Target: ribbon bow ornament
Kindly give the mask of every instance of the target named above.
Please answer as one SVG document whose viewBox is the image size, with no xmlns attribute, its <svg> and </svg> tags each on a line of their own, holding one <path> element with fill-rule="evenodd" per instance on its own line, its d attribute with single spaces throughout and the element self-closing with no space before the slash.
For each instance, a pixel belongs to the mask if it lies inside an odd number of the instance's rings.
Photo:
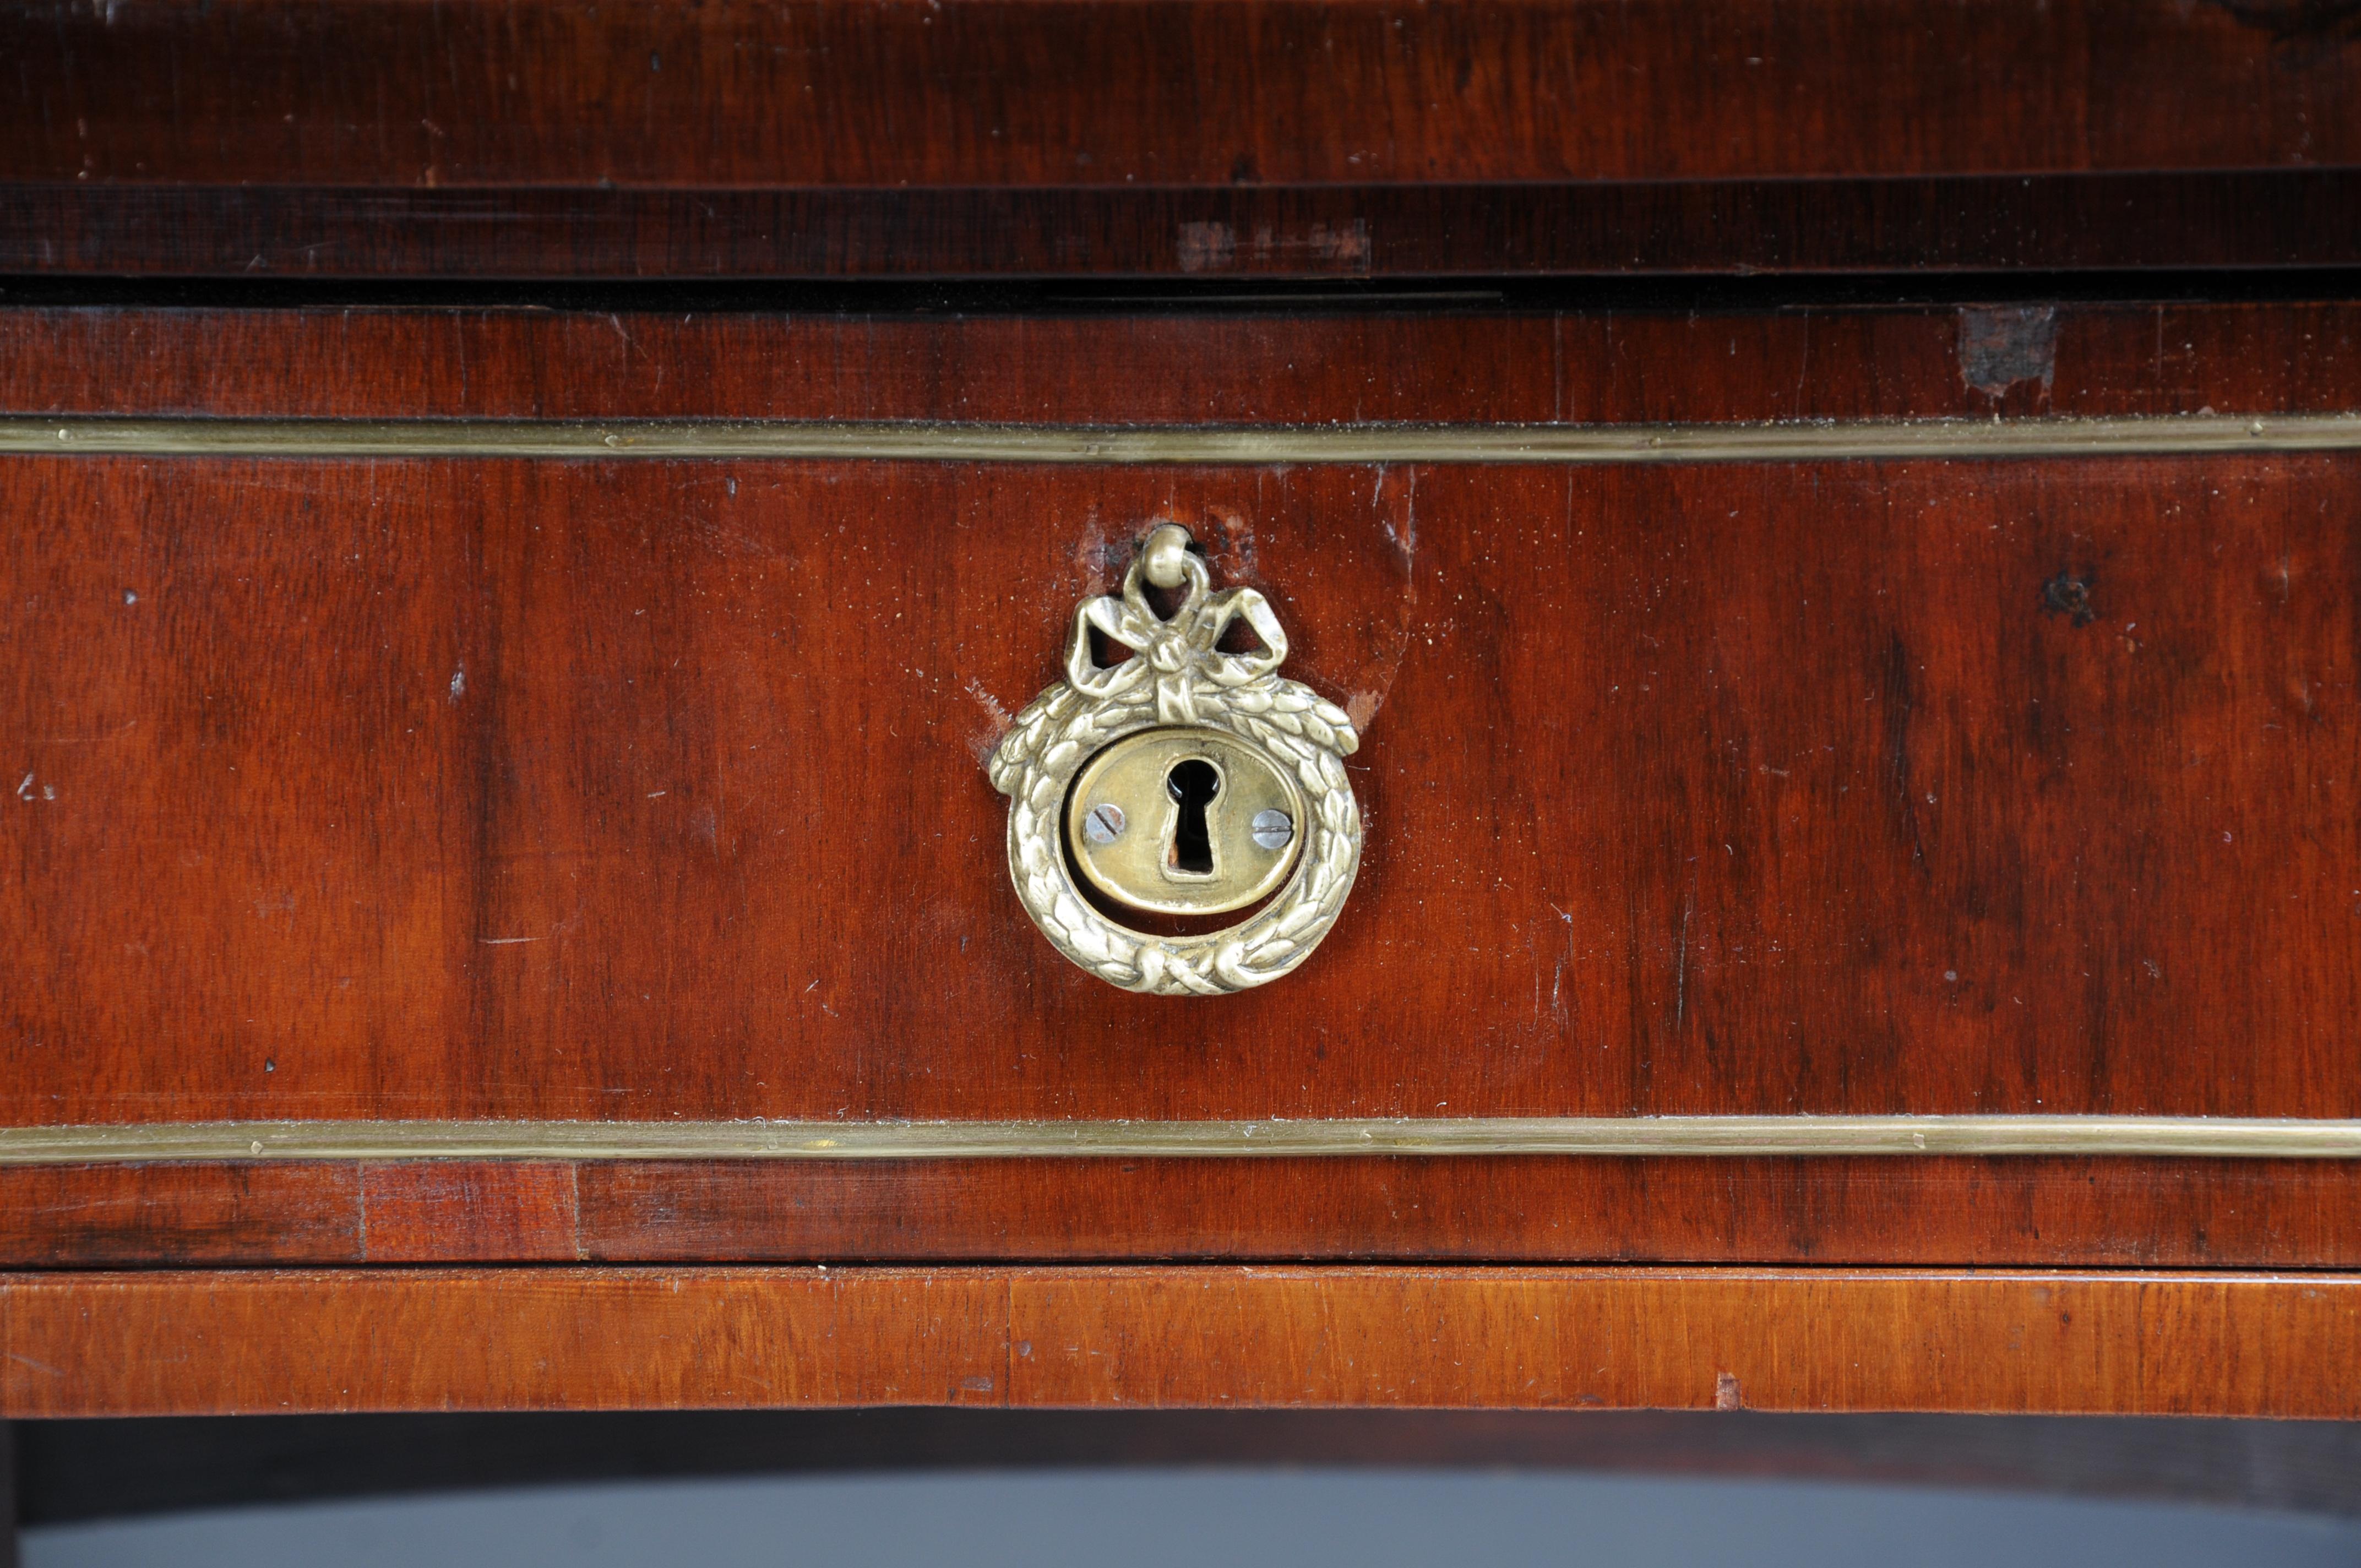
<svg viewBox="0 0 2361 1568">
<path fill-rule="evenodd" d="M 1148 556 L 1143 552 L 1127 573 L 1121 595 L 1092 598 L 1078 606 L 1065 668 L 1071 685 L 1089 697 L 1111 701 L 1138 701 L 1140 683 L 1151 680 L 1159 721 L 1170 725 L 1199 722 L 1199 681 L 1225 689 L 1244 687 L 1273 675 L 1288 653 L 1286 635 L 1266 597 L 1254 588 L 1233 588 L 1209 593 L 1210 578 L 1204 563 L 1191 554 L 1179 556 L 1189 591 L 1170 620 L 1159 617 L 1147 600 L 1142 581 Z M 1093 660 L 1091 635 L 1093 629 L 1134 652 L 1137 657 L 1103 668 Z M 1257 652 L 1233 654 L 1217 646 L 1232 624 L 1242 618 L 1262 645 Z"/>
</svg>

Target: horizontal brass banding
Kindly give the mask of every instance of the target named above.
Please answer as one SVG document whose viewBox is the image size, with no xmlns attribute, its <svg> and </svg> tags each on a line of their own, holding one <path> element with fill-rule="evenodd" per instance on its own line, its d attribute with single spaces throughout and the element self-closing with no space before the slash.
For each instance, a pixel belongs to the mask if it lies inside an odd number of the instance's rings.
<svg viewBox="0 0 2361 1568">
<path fill-rule="evenodd" d="M 2361 1157 L 2361 1120 L 2006 1115 L 1542 1117 L 1193 1121 L 719 1122 L 259 1121 L 0 1128 L 0 1166 L 274 1159 L 357 1161 L 419 1159 L 975 1159 L 1058 1157 L 1239 1157 L 1569 1156 L 1623 1157 L 2081 1156 L 2339 1159 Z"/>
<path fill-rule="evenodd" d="M 0 454 L 274 458 L 783 459 L 1135 465 L 1473 464 L 1602 464 L 2057 457 L 2361 449 L 2361 413 L 1762 423 L 1574 425 L 1381 424 L 1115 427 L 875 422 L 435 420 L 0 417 Z"/>
</svg>

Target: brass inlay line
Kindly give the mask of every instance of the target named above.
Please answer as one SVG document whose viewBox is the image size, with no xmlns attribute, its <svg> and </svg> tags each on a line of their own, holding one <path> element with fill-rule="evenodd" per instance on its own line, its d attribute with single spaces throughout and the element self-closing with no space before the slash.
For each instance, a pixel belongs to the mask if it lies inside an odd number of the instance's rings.
<svg viewBox="0 0 2361 1568">
<path fill-rule="evenodd" d="M 311 1121 L 0 1127 L 0 1166 L 269 1158 L 330 1161 L 428 1159 L 957 1159 L 1043 1157 L 1173 1157 L 1591 1156 L 2115 1156 L 2361 1159 L 2361 1121 L 2008 1114 L 1913 1116 L 1674 1116 L 1623 1118 L 1447 1118 L 1234 1121 L 705 1122 Z"/>
<path fill-rule="evenodd" d="M 2190 416 L 1616 425 L 1350 424 L 1243 427 L 1177 426 L 1134 427 L 812 421 L 562 421 L 482 419 L 0 418 L 0 455 L 56 454 L 274 458 L 791 459 L 1082 464 L 1597 464 L 2001 458 L 2361 450 L 2361 412 L 2278 416 Z"/>
</svg>

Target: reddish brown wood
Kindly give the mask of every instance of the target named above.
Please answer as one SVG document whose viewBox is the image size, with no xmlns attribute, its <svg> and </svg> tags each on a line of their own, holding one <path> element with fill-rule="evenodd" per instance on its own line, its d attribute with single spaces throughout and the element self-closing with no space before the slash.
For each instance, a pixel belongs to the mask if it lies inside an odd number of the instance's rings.
<svg viewBox="0 0 2361 1568">
<path fill-rule="evenodd" d="M 577 1260 L 576 1168 L 561 1162 L 447 1162 L 364 1165 L 358 1168 L 366 1261 L 370 1262 L 572 1262 Z"/>
<path fill-rule="evenodd" d="M 933 466 L 10 460 L 0 464 L 0 709 L 35 781 L 0 811 L 0 904 L 14 938 L 0 1107 L 18 1123 L 248 1116 L 1016 1116 L 2017 1110 L 2352 1115 L 2353 828 L 2351 464 L 2343 457 L 1621 469 L 1063 470 Z M 2048 377 L 1982 390 L 1960 354 L 1980 313 L 884 320 L 457 313 L 38 312 L 0 316 L 0 408 L 81 412 L 676 414 L 1134 421 L 1675 419 L 2340 409 L 2361 400 L 2361 313 L 2312 306 L 2062 308 Z M 15 1263 L 1138 1256 L 2353 1266 L 2353 1168 L 2226 1161 L 1371 1162 L 584 1167 L 578 1233 L 557 1168 L 334 1168 L 0 1173 L 0 1257 Z M 1355 780 L 1370 817 L 1370 865 L 1332 946 L 1283 986 L 1205 1011 L 1121 996 L 1069 970 L 1022 920 L 999 864 L 1003 808 L 972 763 L 995 720 L 1049 678 L 1072 599 L 1107 585 L 1137 528 L 1168 512 L 1198 523 L 1224 575 L 1277 596 L 1304 677 L 1370 718 Z M 2061 573 L 2087 585 L 2087 626 L 2048 591 Z"/>
<path fill-rule="evenodd" d="M 737 1162 L 497 1166 L 468 1163 L 366 1167 L 367 1219 L 353 1168 L 331 1166 L 86 1168 L 0 1170 L 0 1266 L 398 1262 L 634 1262 L 1389 1258 L 1489 1261 L 2361 1267 L 2361 1173 L 2349 1165 L 2134 1159 L 1384 1159 L 1357 1160 L 955 1161 L 765 1165 Z"/>
<path fill-rule="evenodd" d="M 1476 1160 L 1114 1161 L 782 1166 L 651 1164 L 582 1167 L 585 1253 L 610 1262 L 831 1259 L 1350 1258 L 1960 1265 L 2059 1264 L 2354 1267 L 2361 1264 L 2361 1172 L 2349 1166 L 2147 1160 L 1657 1160 L 1509 1158 Z"/>
<path fill-rule="evenodd" d="M 101 15 L 50 0 L 12 0 L 0 19 L 17 83 L 0 104 L 0 178 L 27 181 L 277 183 L 358 186 L 992 187 L 1455 182 L 2264 168 L 2361 164 L 2349 32 L 2318 7 L 2067 0 L 2035 9 L 1996 0 L 1905 9 L 1869 1 L 1680 0 L 1642 6 L 1499 0 L 1446 6 L 1148 0 L 1142 4 L 714 4 L 686 8 L 644 0 L 587 8 L 553 0 L 421 9 L 396 0 L 238 0 L 201 9 L 137 0 Z"/>
<path fill-rule="evenodd" d="M 1007 1284 L 986 1274 L 870 1271 L 726 1271 L 708 1273 L 401 1270 L 379 1272 L 12 1276 L 0 1282 L 0 1340 L 6 1347 L 0 1406 L 8 1415 L 397 1409 L 574 1409 L 721 1406 L 997 1403 L 1007 1354 Z"/>
<path fill-rule="evenodd" d="M 1224 1271 L 1178 1269 L 1030 1274 L 1012 1294 L 1012 1398 L 1061 1405 L 1635 1406 L 1776 1409 L 1960 1409 L 2017 1411 L 2346 1416 L 2361 1406 L 2361 1389 L 2345 1368 L 2361 1331 L 2361 1292 L 2345 1277 L 1969 1276 L 1641 1271 Z"/>
<path fill-rule="evenodd" d="M 323 1264 L 362 1262 L 356 1168 L 292 1164 L 281 1166 L 159 1165 L 114 1167 L 0 1168 L 0 1260 L 18 1267 L 79 1267 L 168 1262 L 202 1265 L 286 1260 Z"/>
<path fill-rule="evenodd" d="M 865 315 L 446 310 L 22 309 L 0 312 L 0 412 L 310 417 L 697 417 L 1099 423 L 1573 422 L 2333 411 L 2361 406 L 2361 305 L 2330 301 L 2262 305 L 2176 303 L 1474 313 Z M 2048 311 L 2052 356 L 2013 381 L 1963 362 L 1960 345 L 1993 323 Z"/>
<path fill-rule="evenodd" d="M 0 1122 L 280 1117 L 1191 1117 L 1965 1111 L 2361 1115 L 2348 1025 L 2361 1003 L 2355 466 L 2347 455 L 1960 464 L 1101 469 L 914 464 L 0 460 L 0 761 L 21 781 L 0 805 Z M 2313 5 L 1720 3 L 743 5 L 58 4 L 0 3 L 0 271 L 541 278 L 1550 273 L 2336 265 L 2361 261 L 2361 32 Z M 0 1277 L 0 1414 L 877 1403 L 1666 1406 L 2361 1415 L 2354 1277 L 1622 1269 L 560 1269 Z M 2064 311 L 2053 351 L 1982 356 L 2013 318 L 1982 312 L 1061 320 L 45 312 L 0 316 L 0 405 L 18 411 L 1258 422 L 1712 419 L 2352 409 L 2361 314 L 2326 306 Z M 2361 1179 L 2352 1167 L 2186 1161 L 1514 1161 L 214 1166 L 0 1171 L 0 1257 L 39 1264 L 1288 1256 L 2350 1266 Z M 1264 587 L 1294 633 L 1294 672 L 1354 710 L 1369 860 L 1346 923 L 1286 987 L 1204 1009 L 1117 995 L 1061 963 L 1017 916 L 975 758 L 1053 670 L 1064 620 L 1159 517 L 1194 526 L 1224 581 Z"/>
<path fill-rule="evenodd" d="M 1333 279 L 1651 274 L 1873 273 L 2327 268 L 2361 265 L 2361 171 L 2310 169 L 2253 171 L 1587 183 L 848 190 L 401 189 L 268 185 L 0 184 L 0 269 L 27 274 L 191 275 L 236 278 L 781 279 L 1151 277 Z"/>
<path fill-rule="evenodd" d="M 1016 466 L 14 459 L 0 473 L 9 617 L 0 681 L 33 777 L 0 817 L 0 910 L 15 938 L 5 1113 L 41 1122 L 297 1116 L 1082 1117 L 2015 1112 L 2351 1116 L 2361 1096 L 2345 1031 L 2361 981 L 2349 517 L 2361 477 L 2343 457 L 1598 468 L 1043 469 Z M 1002 864 L 1005 806 L 975 766 L 998 721 L 1051 678 L 1074 600 L 1106 586 L 1140 527 L 1164 514 L 1196 524 L 1225 580 L 1263 584 L 1295 639 L 1291 669 L 1368 720 L 1354 778 L 1370 825 L 1363 882 L 1319 958 L 1284 985 L 1202 1007 L 1119 993 L 1064 962 L 1020 915 Z M 2059 601 L 2059 580 L 2087 585 L 2088 618 Z"/>
<path fill-rule="evenodd" d="M 402 1409 L 590 1409 L 876 1403 L 1161 1407 L 1233 1405 L 1996 1410 L 2345 1417 L 2361 1413 L 2361 1283 L 2349 1276 L 1973 1274 L 1711 1270 L 1082 1269 L 1062 1270 L 567 1270 L 560 1286 L 538 1270 L 17 1275 L 0 1281 L 0 1411 L 11 1417 Z"/>
<path fill-rule="evenodd" d="M 1149 0 L 1144 4 L 628 4 L 418 6 L 397 0 L 245 0 L 198 8 L 132 0 L 96 13 L 59 0 L 16 0 L 0 10 L 0 55 L 18 67 L 0 104 L 0 267 L 19 270 L 539 276 L 1608 271 L 1699 269 L 2290 265 L 2361 258 L 2348 173 L 2361 159 L 2355 35 L 2339 8 L 2290 0 L 2181 6 L 2155 0 L 1969 1 L 1928 9 L 1861 1 L 1678 0 L 1647 5 L 1498 0 L 1447 5 Z"/>
</svg>

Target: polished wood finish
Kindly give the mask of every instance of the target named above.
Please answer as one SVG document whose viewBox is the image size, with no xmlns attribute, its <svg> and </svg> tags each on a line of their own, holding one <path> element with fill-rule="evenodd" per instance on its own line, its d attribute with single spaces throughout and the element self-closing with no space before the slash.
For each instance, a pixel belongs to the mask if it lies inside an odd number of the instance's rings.
<svg viewBox="0 0 2361 1568">
<path fill-rule="evenodd" d="M 359 1168 L 192 1166 L 21 1168 L 0 1176 L 0 1257 L 20 1266 L 97 1266 L 167 1261 L 195 1265 L 289 1260 L 330 1263 L 363 1262 Z M 454 1226 L 454 1242 L 467 1230 Z"/>
<path fill-rule="evenodd" d="M 642 310 L 285 310 L 324 291 L 208 290 L 283 308 L 0 310 L 0 413 L 38 418 L 42 452 L 0 457 L 0 1128 L 252 1119 L 664 1123 L 1922 1114 L 2361 1118 L 2350 1023 L 2361 1006 L 2361 468 L 2352 444 L 2106 455 L 1826 452 L 1743 461 L 1488 466 L 1379 449 L 1352 462 L 942 461 L 931 455 L 74 455 L 72 416 L 992 421 L 1089 425 L 1679 422 L 2207 413 L 2217 436 L 2361 407 L 2361 308 L 2334 302 L 1851 309 L 1468 309 L 1510 276 L 2278 269 L 2361 266 L 2361 38 L 2347 4 L 1818 0 L 1249 0 L 511 4 L 0 0 L 0 269 L 53 302 L 141 297 L 122 279 L 317 277 L 386 300 L 385 280 L 1316 279 L 1349 315 L 1186 309 L 1153 280 L 1126 314 L 1104 283 L 994 313 L 956 287 L 928 314 L 670 311 L 681 289 L 631 290 Z M 1743 1409 L 2361 1416 L 2361 1162 L 2180 1157 L 830 1160 L 421 1158 L 415 1146 L 280 1160 L 247 1138 L 192 1161 L 0 1168 L 0 1419 L 186 1412 L 866 1406 Z M 1193 528 L 1219 581 L 1263 588 L 1291 632 L 1290 672 L 1351 710 L 1367 849 L 1358 893 L 1323 951 L 1280 987 L 1203 1004 L 1119 994 L 1063 963 L 1018 913 L 980 758 L 1056 669 L 1070 615 L 1164 519 Z M 833 285 L 806 302 L 916 297 Z"/>
<path fill-rule="evenodd" d="M 1390 1159 L 750 1163 L 723 1161 L 549 1165 L 174 1165 L 0 1168 L 0 1266 L 29 1267 L 190 1264 L 306 1265 L 409 1262 L 635 1262 L 1262 1259 L 2202 1266 L 2361 1268 L 2361 1168 L 2349 1162 L 2075 1159 Z"/>
<path fill-rule="evenodd" d="M 94 11 L 56 0 L 16 0 L 0 10 L 0 55 L 18 66 L 0 115 L 0 269 L 45 271 L 529 276 L 1431 273 L 2349 264 L 2361 259 L 2350 175 L 2361 159 L 2355 35 L 2344 8 L 2290 0 L 2180 5 L 2159 0 L 1971 0 L 1927 9 L 1871 0 L 1422 5 L 1158 0 L 1144 4 L 620 4 L 416 6 L 398 0 L 242 0 L 198 8 L 127 0 Z"/>
<path fill-rule="evenodd" d="M 647 0 L 586 7 L 549 0 L 420 9 L 395 0 L 234 0 L 196 12 L 159 0 L 124 0 L 110 15 L 39 0 L 12 0 L 0 17 L 22 76 L 0 110 L 1 173 L 16 181 L 477 188 L 503 185 L 950 187 L 1463 182 L 2319 167 L 2361 163 L 2349 30 L 2324 6 L 2065 0 L 2034 10 L 2002 0 L 1904 10 L 1872 0 L 1539 4 L 1492 0 L 1453 5 L 1155 0 L 1119 7 L 1073 3 L 671 5 Z"/>
<path fill-rule="evenodd" d="M 492 190 L 0 183 L 0 272 L 322 279 L 1025 279 L 1093 277 L 1327 280 L 1777 273 L 1814 274 L 2334 268 L 2361 266 L 2361 170 L 2305 169 L 2264 171 L 1488 185 L 771 191 Z"/>
<path fill-rule="evenodd" d="M 2345 1033 L 2355 1002 L 2353 698 L 2349 455 L 1678 466 L 1049 469 L 1018 465 L 16 458 L 0 462 L 1 704 L 24 758 L 0 818 L 12 959 L 0 1109 L 16 1124 L 244 1117 L 1029 1117 L 2056 1112 L 2315 1116 L 2361 1113 Z M 1722 420 L 2334 411 L 2361 402 L 2361 310 L 2302 304 L 1515 315 L 860 318 L 487 312 L 34 311 L 0 315 L 0 411 L 105 414 L 683 416 L 1135 422 Z M 2356 1266 L 2361 1171 L 2343 1162 L 1483 1159 L 198 1167 L 0 1171 L 0 1258 L 17 1265 L 1197 1257 Z M 1067 968 L 1022 920 L 1000 865 L 1004 807 L 973 764 L 1001 720 L 1051 676 L 1072 600 L 1108 584 L 1148 521 L 1193 522 L 1224 577 L 1272 592 L 1296 645 L 1291 669 L 1368 719 L 1354 777 L 1371 823 L 1366 878 L 1329 948 L 1279 988 L 1199 1007 L 1123 996 Z"/>
<path fill-rule="evenodd" d="M 2028 302 L 1943 307 L 1396 311 L 902 314 L 503 309 L 17 309 L 0 312 L 0 413 L 344 418 L 701 418 L 1130 424 L 1388 422 L 1598 423 L 2345 411 L 2361 406 L 2361 304 L 2330 300 L 2268 304 Z"/>
<path fill-rule="evenodd" d="M 573 1262 L 579 1256 L 576 1168 L 546 1162 L 448 1162 L 362 1165 L 357 1172 L 359 1260 L 372 1263 Z"/>
<path fill-rule="evenodd" d="M 1201 1269 L 959 1269 L 458 1270 L 26 1275 L 0 1277 L 0 1411 L 14 1417 L 183 1412 L 903 1404 L 1099 1407 L 1275 1406 L 1911 1409 L 2342 1417 L 2361 1413 L 2361 1282 L 2349 1276 L 1639 1270 Z"/>
<path fill-rule="evenodd" d="M 0 508 L 24 521 L 1 546 L 15 613 L 0 688 L 29 753 L 0 835 L 20 874 L 0 890 L 18 981 L 0 1003 L 15 1060 L 0 1108 L 41 1123 L 301 1117 L 1060 1118 L 2001 1112 L 2328 1117 L 2361 1113 L 2345 1024 L 2361 1000 L 2348 531 L 2361 471 L 2336 456 L 1612 468 L 1043 469 L 1016 466 L 15 459 L 0 475 Z M 1050 678 L 1074 600 L 1106 585 L 1145 523 L 1162 515 L 1195 524 L 1224 580 L 1262 583 L 1295 640 L 1291 669 L 1368 721 L 1355 778 L 1370 828 L 1361 886 L 1318 959 L 1282 986 L 1196 1008 L 1115 992 L 1060 960 L 1014 907 L 1000 854 L 1005 808 L 975 767 L 999 720 Z"/>
<path fill-rule="evenodd" d="M 1056 1405 L 1191 1405 L 1238 1401 L 1310 1405 L 1658 1407 L 1774 1409 L 1971 1409 L 2015 1411 L 2344 1416 L 2361 1407 L 2361 1389 L 2337 1371 L 2361 1331 L 2361 1298 L 2343 1277 L 1790 1274 L 1323 1272 L 1151 1270 L 1093 1278 L 1082 1272 L 1038 1275 L 1012 1293 L 1012 1392 Z M 1015 1368 L 1038 1358 L 1038 1381 L 1020 1381 Z"/>
<path fill-rule="evenodd" d="M 1007 1351 L 1007 1281 L 985 1272 L 825 1270 L 677 1273 L 410 1270 L 242 1274 L 21 1275 L 0 1279 L 1 1409 L 11 1415 L 328 1409 L 997 1403 Z"/>
</svg>

